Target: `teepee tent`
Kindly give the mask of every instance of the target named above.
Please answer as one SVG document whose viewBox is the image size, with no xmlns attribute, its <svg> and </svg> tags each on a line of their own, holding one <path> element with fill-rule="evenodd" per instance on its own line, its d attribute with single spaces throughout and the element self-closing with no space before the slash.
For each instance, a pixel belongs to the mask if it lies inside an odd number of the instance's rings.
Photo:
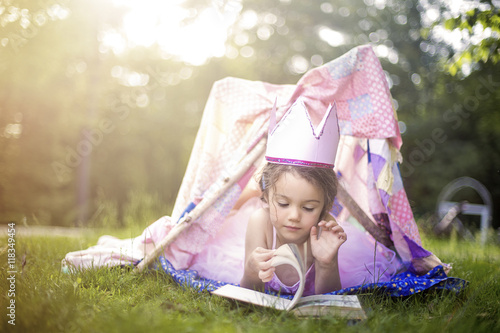
<svg viewBox="0 0 500 333">
<path fill-rule="evenodd" d="M 120 240 L 103 235 L 96 246 L 87 250 L 69 253 L 63 262 L 66 267 L 84 267 L 110 265 L 138 264 L 136 270 L 143 270 L 159 257 L 163 268 L 179 282 L 215 286 L 229 281 L 207 279 L 190 270 L 201 260 L 208 245 L 222 232 L 227 219 L 252 190 L 252 181 L 255 173 L 263 163 L 264 152 L 271 108 L 277 100 L 277 118 L 281 117 L 300 96 L 304 99 L 313 123 L 318 125 L 330 103 L 336 104 L 341 136 L 335 164 L 335 169 L 340 183 L 338 195 L 331 213 L 340 222 L 352 223 L 367 231 L 371 240 L 395 251 L 402 265 L 412 277 L 428 276 L 436 281 L 425 285 L 452 285 L 444 272 L 448 267 L 430 252 L 422 248 L 419 233 L 403 185 L 399 167 L 402 160 L 399 150 L 402 143 L 392 99 L 381 64 L 370 46 L 361 46 L 332 61 L 305 73 L 296 85 L 278 85 L 235 78 L 226 78 L 215 82 L 208 99 L 186 172 L 171 216 L 163 217 L 151 225 L 138 237 L 128 240 Z"/>
</svg>

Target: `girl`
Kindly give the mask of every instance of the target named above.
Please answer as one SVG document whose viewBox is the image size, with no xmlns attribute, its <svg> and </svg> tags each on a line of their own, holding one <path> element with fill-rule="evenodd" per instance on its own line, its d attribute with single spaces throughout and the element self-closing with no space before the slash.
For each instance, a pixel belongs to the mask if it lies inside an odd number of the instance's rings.
<svg viewBox="0 0 500 333">
<path fill-rule="evenodd" d="M 284 244 L 294 243 L 298 246 L 305 261 L 307 270 L 304 295 L 325 293 L 365 283 L 388 281 L 398 267 L 394 253 L 373 241 L 372 237 L 359 230 L 347 221 L 347 212 L 344 208 L 338 216 L 342 226 L 328 213 L 331 209 L 336 195 L 338 181 L 333 168 L 340 135 L 335 107 L 329 106 L 318 126 L 313 126 L 303 99 L 299 98 L 285 114 L 278 124 L 274 124 L 276 108 L 272 111 L 265 159 L 269 162 L 264 166 L 258 186 L 261 199 L 255 198 L 248 200 L 239 208 L 252 192 L 251 181 L 235 206 L 234 214 L 230 214 L 215 238 L 207 243 L 191 268 L 210 278 L 230 282 L 239 281 L 242 287 L 260 290 L 266 288 L 292 294 L 298 289 L 299 276 L 291 267 L 284 265 L 272 267 L 272 259 L 275 249 Z M 246 229 L 246 234 L 240 236 Z"/>
<path fill-rule="evenodd" d="M 291 266 L 283 265 L 272 268 L 271 263 L 275 248 L 287 243 L 296 243 L 301 251 L 302 257 L 306 257 L 307 274 L 304 295 L 320 294 L 342 289 L 339 273 L 338 254 L 340 246 L 346 241 L 347 237 L 343 229 L 328 212 L 332 207 L 337 190 L 337 179 L 333 169 L 302 166 L 295 166 L 269 163 L 263 169 L 260 184 L 264 206 L 253 213 L 248 223 L 245 244 L 244 273 L 240 285 L 247 288 L 261 290 L 265 287 L 286 293 L 294 293 L 298 288 L 298 275 Z"/>
</svg>

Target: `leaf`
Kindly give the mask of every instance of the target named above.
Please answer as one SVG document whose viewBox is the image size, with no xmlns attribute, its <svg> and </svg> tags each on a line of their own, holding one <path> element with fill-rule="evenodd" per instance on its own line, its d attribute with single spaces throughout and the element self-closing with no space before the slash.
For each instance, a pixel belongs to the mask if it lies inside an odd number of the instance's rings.
<svg viewBox="0 0 500 333">
<path fill-rule="evenodd" d="M 446 20 L 444 23 L 444 27 L 448 30 L 452 30 L 457 26 L 458 20 L 458 19 L 451 18 L 451 19 Z"/>
<path fill-rule="evenodd" d="M 494 54 L 492 57 L 492 60 L 494 64 L 498 63 L 500 60 L 500 54 L 496 53 L 498 54 Z"/>
<path fill-rule="evenodd" d="M 454 63 L 449 66 L 448 71 L 452 76 L 455 76 L 457 72 L 457 68 L 458 68 L 456 64 Z"/>
<path fill-rule="evenodd" d="M 476 12 L 477 9 L 473 9 L 466 12 L 467 17 L 468 16 L 471 17 L 475 16 Z"/>
<path fill-rule="evenodd" d="M 462 30 L 466 29 L 470 32 L 468 33 L 472 33 L 472 28 L 468 21 L 462 21 L 459 26 L 460 29 Z"/>
<path fill-rule="evenodd" d="M 490 28 L 494 29 L 495 31 L 499 31 L 500 27 L 500 15 L 498 14 L 494 15 L 492 15 L 491 19 L 490 17 L 490 21 L 491 23 Z"/>
</svg>

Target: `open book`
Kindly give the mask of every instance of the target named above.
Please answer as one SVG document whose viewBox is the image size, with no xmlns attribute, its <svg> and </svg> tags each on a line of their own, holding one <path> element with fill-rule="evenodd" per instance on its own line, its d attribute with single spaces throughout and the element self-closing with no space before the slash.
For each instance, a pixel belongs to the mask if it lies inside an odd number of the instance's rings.
<svg viewBox="0 0 500 333">
<path fill-rule="evenodd" d="M 311 316 L 316 317 L 329 315 L 334 316 L 338 316 L 350 319 L 367 319 L 357 296 L 345 295 L 315 295 L 302 297 L 304 287 L 306 270 L 298 249 L 297 245 L 293 244 L 285 244 L 277 249 L 272 260 L 272 265 L 275 266 L 286 264 L 290 265 L 296 269 L 299 275 L 299 287 L 292 300 L 287 299 L 232 285 L 225 285 L 212 292 L 213 294 L 265 307 L 272 307 L 276 309 L 290 311 L 298 316 Z"/>
</svg>

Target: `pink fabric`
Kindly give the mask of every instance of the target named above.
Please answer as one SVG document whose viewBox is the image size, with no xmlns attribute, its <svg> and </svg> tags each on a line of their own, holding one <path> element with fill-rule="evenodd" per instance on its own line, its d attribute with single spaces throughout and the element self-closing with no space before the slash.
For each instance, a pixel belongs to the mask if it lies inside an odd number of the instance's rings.
<svg viewBox="0 0 500 333">
<path fill-rule="evenodd" d="M 359 229 L 349 222 L 345 221 L 340 223 L 347 235 L 347 241 L 339 248 L 339 271 L 342 288 L 346 288 L 358 285 L 371 283 L 384 282 L 389 281 L 392 276 L 404 269 L 404 265 L 399 260 L 395 252 L 374 241 L 373 237 L 366 232 Z"/>
<path fill-rule="evenodd" d="M 280 280 L 276 274 L 274 274 L 271 280 L 266 284 L 266 288 L 283 294 L 287 294 L 292 295 L 296 293 L 299 287 L 299 280 L 294 285 L 290 286 L 285 284 Z M 314 295 L 315 293 L 315 270 L 314 265 L 311 265 L 306 273 L 305 280 L 303 295 L 305 296 Z"/>
<path fill-rule="evenodd" d="M 374 212 L 387 214 L 396 250 L 405 260 L 412 259 L 404 236 L 420 245 L 418 230 L 412 215 L 397 166 L 401 138 L 398 128 L 396 114 L 392 106 L 392 100 L 382 67 L 370 46 L 360 46 L 322 66 L 309 71 L 294 85 L 279 85 L 233 78 L 226 78 L 215 82 L 206 104 L 201 123 L 184 177 L 171 216 L 161 218 L 146 229 L 139 237 L 121 242 L 101 243 L 90 249 L 67 254 L 66 262 L 77 267 L 85 267 L 132 262 L 149 252 L 170 230 L 190 203 L 197 203 L 213 191 L 211 185 L 232 171 L 237 160 L 246 154 L 252 143 L 267 133 L 270 111 L 277 97 L 277 120 L 281 117 L 299 96 L 304 97 L 314 125 L 318 124 L 329 104 L 336 102 L 341 134 L 335 169 L 340 175 L 340 181 L 370 218 Z M 226 236 L 218 236 L 231 218 L 227 218 L 246 184 L 251 177 L 247 174 L 224 194 L 167 249 L 164 254 L 177 270 L 203 266 L 207 248 L 217 243 L 224 247 Z M 377 153 L 382 159 L 378 176 L 368 167 L 367 150 L 368 141 L 374 142 Z M 343 209 L 337 220 L 342 223 L 351 218 L 347 210 Z M 210 273 L 214 266 L 205 265 L 205 272 Z M 364 240 L 374 242 L 368 234 Z M 238 223 L 231 226 L 237 229 L 241 227 Z M 345 245 L 340 249 L 351 249 Z"/>
<path fill-rule="evenodd" d="M 195 255 L 192 260 L 189 268 L 197 271 L 201 276 L 215 280 L 239 284 L 244 272 L 245 242 L 246 229 L 250 215 L 262 205 L 261 200 L 255 197 L 246 202 L 238 211 L 234 211 L 227 217 L 218 233 L 210 238 L 205 245 L 203 251 Z"/>
</svg>

